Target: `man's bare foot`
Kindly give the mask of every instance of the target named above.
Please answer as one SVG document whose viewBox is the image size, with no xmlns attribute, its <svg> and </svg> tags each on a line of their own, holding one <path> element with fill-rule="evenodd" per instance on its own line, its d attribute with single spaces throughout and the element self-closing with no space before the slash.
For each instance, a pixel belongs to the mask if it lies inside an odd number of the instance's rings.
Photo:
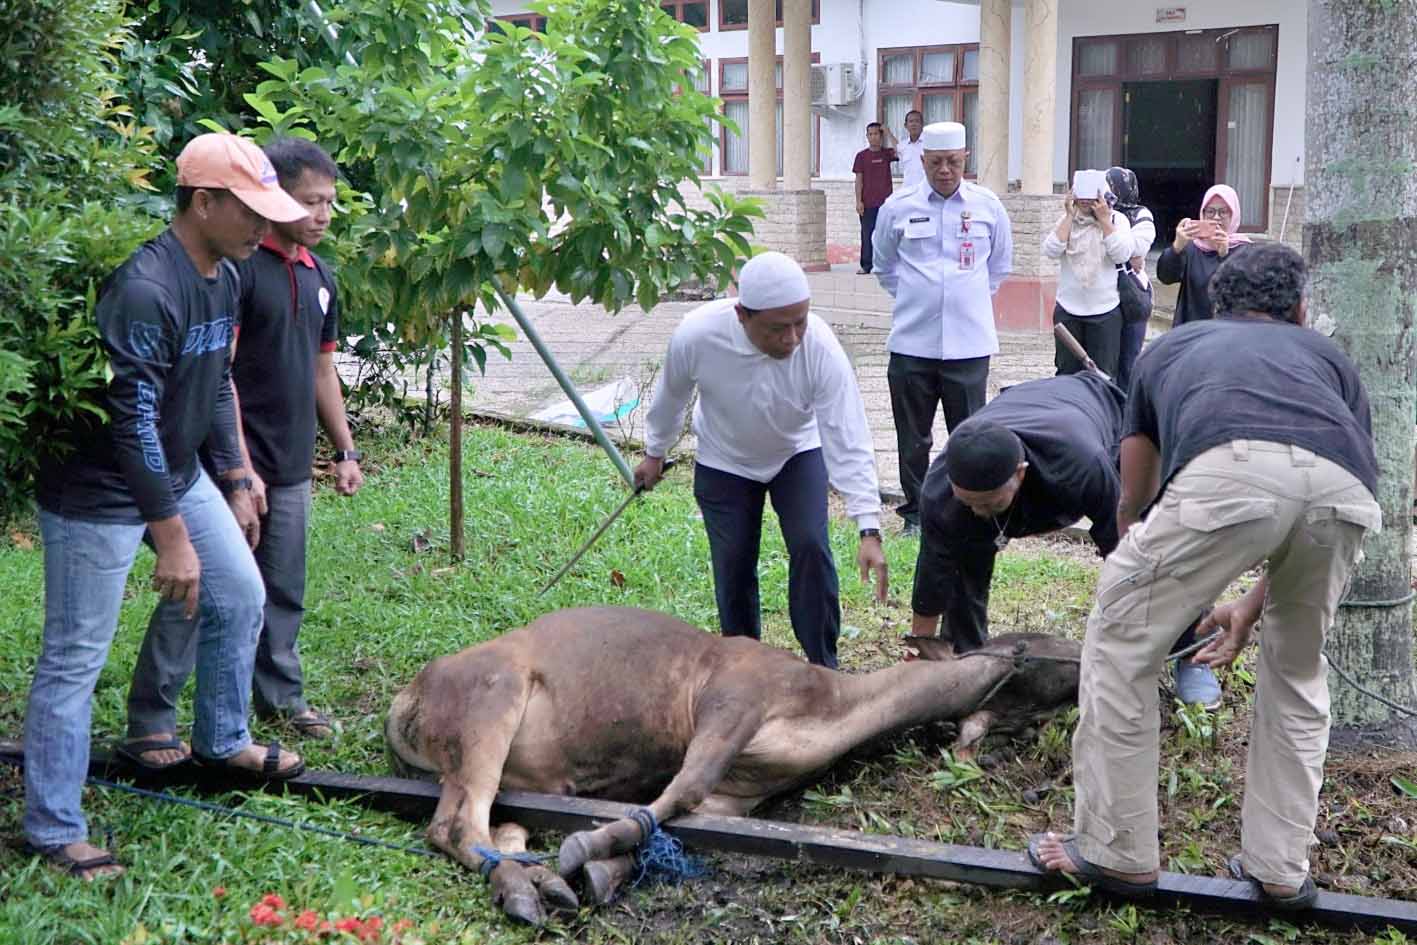
<svg viewBox="0 0 1417 945">
<path fill-rule="evenodd" d="M 126 868 L 117 863 L 107 851 L 85 842 L 76 842 L 43 853 L 44 858 L 57 870 L 88 882 L 101 878 L 122 876 Z"/>
<path fill-rule="evenodd" d="M 123 747 L 128 754 L 137 758 L 142 765 L 158 768 L 173 766 L 191 758 L 190 746 L 178 740 L 173 732 L 164 732 L 128 738 L 123 741 Z M 142 746 L 151 743 L 157 743 L 163 746 L 144 750 Z M 168 747 L 176 740 L 181 747 Z"/>
<path fill-rule="evenodd" d="M 1084 875 L 1086 871 L 1082 868 L 1082 864 L 1075 863 L 1064 847 L 1065 838 L 1049 831 L 1039 842 L 1037 846 L 1038 858 L 1046 869 L 1074 875 Z M 1128 873 L 1091 865 L 1092 869 L 1103 875 L 1120 881 L 1139 885 L 1155 882 L 1158 878 L 1158 872 Z"/>
</svg>

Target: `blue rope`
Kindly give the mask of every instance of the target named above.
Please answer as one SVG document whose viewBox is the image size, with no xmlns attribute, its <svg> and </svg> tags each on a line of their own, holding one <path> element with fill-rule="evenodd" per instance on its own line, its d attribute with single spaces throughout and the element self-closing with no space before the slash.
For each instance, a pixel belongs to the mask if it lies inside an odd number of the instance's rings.
<svg viewBox="0 0 1417 945">
<path fill-rule="evenodd" d="M 653 813 L 648 808 L 640 808 L 631 813 L 630 817 L 641 827 L 642 841 L 636 852 L 638 871 L 631 885 L 637 887 L 646 882 L 665 882 L 676 885 L 686 880 L 699 878 L 707 873 L 707 868 L 700 860 L 685 853 L 681 841 L 662 830 L 658 825 Z"/>
<path fill-rule="evenodd" d="M 527 852 L 507 853 L 491 848 L 478 845 L 471 848 L 471 852 L 483 858 L 479 868 L 480 875 L 485 879 L 504 861 L 509 861 L 527 865 L 539 865 L 544 862 L 546 856 Z"/>
</svg>

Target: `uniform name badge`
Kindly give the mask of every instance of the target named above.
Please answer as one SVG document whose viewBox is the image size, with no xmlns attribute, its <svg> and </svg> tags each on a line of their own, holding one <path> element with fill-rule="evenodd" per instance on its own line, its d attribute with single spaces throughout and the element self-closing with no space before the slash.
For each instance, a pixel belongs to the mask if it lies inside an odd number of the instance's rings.
<svg viewBox="0 0 1417 945">
<path fill-rule="evenodd" d="M 975 246 L 970 234 L 971 213 L 965 210 L 961 215 L 959 235 L 959 270 L 972 270 L 975 265 Z"/>
<path fill-rule="evenodd" d="M 909 217 L 906 222 L 904 230 L 904 237 L 908 239 L 919 239 L 931 237 L 935 234 L 935 228 L 933 220 L 929 217 Z"/>
</svg>

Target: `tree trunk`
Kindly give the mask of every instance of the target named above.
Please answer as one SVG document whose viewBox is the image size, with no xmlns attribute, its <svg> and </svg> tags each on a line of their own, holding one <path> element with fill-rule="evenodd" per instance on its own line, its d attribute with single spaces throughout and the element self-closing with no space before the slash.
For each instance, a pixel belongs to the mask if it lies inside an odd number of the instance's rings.
<svg viewBox="0 0 1417 945">
<path fill-rule="evenodd" d="M 1311 0 L 1309 7 L 1306 155 L 1306 255 L 1310 270 L 1310 323 L 1328 316 L 1336 324 L 1335 339 L 1357 363 L 1371 401 L 1380 478 L 1377 497 L 1383 512 L 1383 532 L 1368 538 L 1345 605 L 1341 606 L 1326 646 L 1336 663 L 1361 685 L 1407 706 L 1414 705 L 1411 533 L 1414 430 L 1413 285 L 1417 280 L 1417 182 L 1412 162 L 1417 152 L 1417 5 L 1393 0 Z M 1338 730 L 1397 730 L 1404 717 L 1330 674 L 1333 718 Z"/>
<path fill-rule="evenodd" d="M 465 555 L 464 532 L 464 515 L 462 465 L 462 433 L 463 429 L 462 388 L 463 363 L 465 353 L 463 343 L 463 312 L 455 309 L 451 317 L 450 346 L 450 454 L 449 465 L 450 487 L 450 543 L 451 557 L 454 562 L 461 562 Z"/>
</svg>

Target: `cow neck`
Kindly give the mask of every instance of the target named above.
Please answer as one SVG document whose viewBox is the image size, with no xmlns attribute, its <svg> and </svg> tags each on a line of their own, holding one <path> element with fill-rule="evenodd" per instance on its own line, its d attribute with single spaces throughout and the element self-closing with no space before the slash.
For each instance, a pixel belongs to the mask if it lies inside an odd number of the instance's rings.
<svg viewBox="0 0 1417 945">
<path fill-rule="evenodd" d="M 838 693 L 842 734 L 855 743 L 882 733 L 945 718 L 958 718 L 975 710 L 1012 668 L 1012 661 L 1007 657 L 981 657 L 947 661 L 913 660 L 867 674 L 855 675 L 839 674 Z"/>
</svg>

